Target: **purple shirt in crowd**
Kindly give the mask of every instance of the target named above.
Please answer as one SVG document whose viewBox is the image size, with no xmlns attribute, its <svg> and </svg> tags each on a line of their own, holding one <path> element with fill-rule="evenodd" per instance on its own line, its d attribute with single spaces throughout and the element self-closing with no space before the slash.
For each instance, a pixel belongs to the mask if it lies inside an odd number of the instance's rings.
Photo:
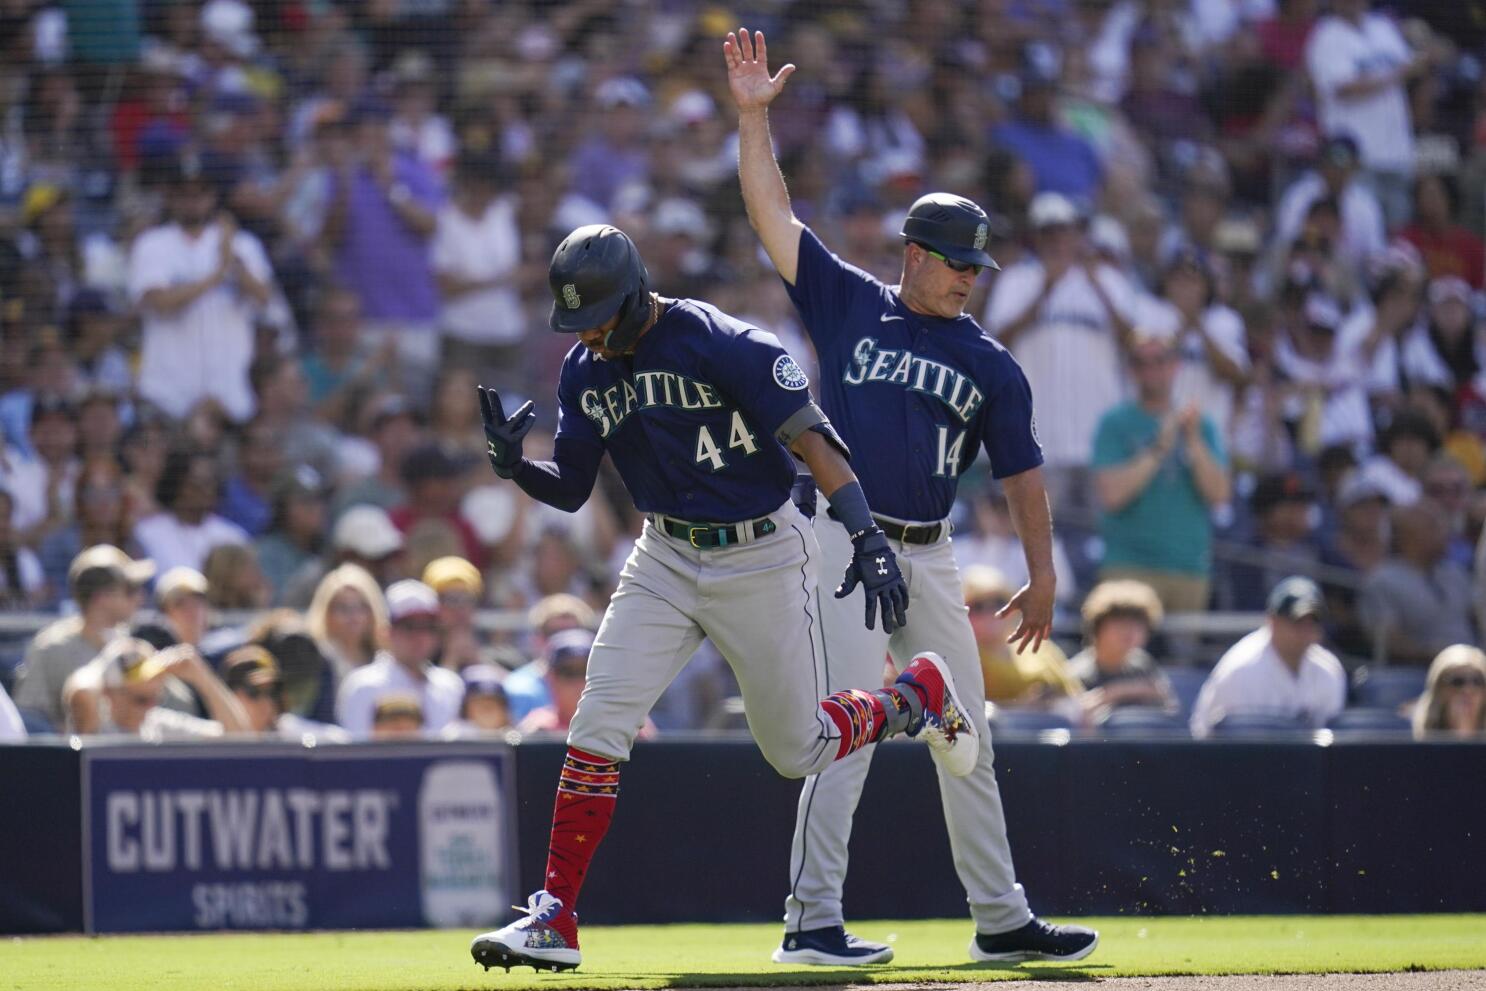
<svg viewBox="0 0 1486 991">
<path fill-rule="evenodd" d="M 416 233 L 403 222 L 369 171 L 363 169 L 353 179 L 348 204 L 345 233 L 336 260 L 337 277 L 359 296 L 365 317 L 370 320 L 435 321 L 440 311 L 440 301 L 430 261 L 429 241 Z M 394 182 L 406 186 L 413 199 L 431 211 L 437 210 L 445 195 L 436 173 L 409 154 L 397 153 L 394 158 Z"/>
<path fill-rule="evenodd" d="M 606 209 L 611 205 L 614 195 L 628 181 L 645 179 L 650 171 L 648 153 L 642 148 L 618 148 L 598 135 L 587 140 L 576 149 L 570 162 L 572 190 Z"/>
</svg>

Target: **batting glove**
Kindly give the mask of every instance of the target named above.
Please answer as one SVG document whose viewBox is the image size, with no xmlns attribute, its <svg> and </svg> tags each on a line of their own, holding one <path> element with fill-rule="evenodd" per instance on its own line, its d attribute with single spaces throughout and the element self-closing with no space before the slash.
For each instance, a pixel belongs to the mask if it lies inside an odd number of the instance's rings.
<svg viewBox="0 0 1486 991">
<path fill-rule="evenodd" d="M 848 597 L 859 583 L 863 586 L 865 601 L 865 624 L 868 629 L 874 629 L 874 618 L 880 605 L 884 633 L 890 633 L 906 625 L 906 612 L 908 605 L 908 589 L 884 533 L 875 526 L 852 536 L 854 555 L 841 583 L 835 591 L 835 598 Z"/>
<path fill-rule="evenodd" d="M 511 478 L 522 461 L 522 443 L 535 421 L 534 403 L 527 401 L 509 419 L 505 415 L 499 395 L 495 390 L 477 386 L 484 432 L 488 443 L 488 458 L 495 473 L 502 478 Z"/>
</svg>

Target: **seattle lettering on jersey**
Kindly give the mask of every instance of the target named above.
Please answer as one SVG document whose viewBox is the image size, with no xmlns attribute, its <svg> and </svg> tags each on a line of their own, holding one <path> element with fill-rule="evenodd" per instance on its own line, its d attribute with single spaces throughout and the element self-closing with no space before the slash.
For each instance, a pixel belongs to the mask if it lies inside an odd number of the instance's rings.
<svg viewBox="0 0 1486 991">
<path fill-rule="evenodd" d="M 969 423 L 986 397 L 965 375 L 945 364 L 915 355 L 909 350 L 879 349 L 875 338 L 863 337 L 853 347 L 851 361 L 843 374 L 843 381 L 849 385 L 860 385 L 866 382 L 884 382 L 901 385 L 909 390 L 935 396 L 947 405 L 963 423 Z"/>
<path fill-rule="evenodd" d="M 650 370 L 636 373 L 632 382 L 626 379 L 601 391 L 591 388 L 582 392 L 579 398 L 583 411 L 597 426 L 601 437 L 607 439 L 635 410 L 656 407 L 672 407 L 687 410 L 721 409 L 725 406 L 713 386 L 670 371 Z"/>
</svg>

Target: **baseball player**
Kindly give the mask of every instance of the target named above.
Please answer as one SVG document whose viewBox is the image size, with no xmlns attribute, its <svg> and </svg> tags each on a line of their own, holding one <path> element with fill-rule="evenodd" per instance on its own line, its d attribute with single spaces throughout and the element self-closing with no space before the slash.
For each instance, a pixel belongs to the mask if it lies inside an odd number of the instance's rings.
<svg viewBox="0 0 1486 991">
<path fill-rule="evenodd" d="M 915 604 L 909 622 L 895 631 L 858 628 L 848 618 L 860 606 L 849 598 L 820 600 L 828 687 L 869 680 L 887 652 L 900 669 L 911 659 L 910 640 L 942 654 L 985 741 L 982 675 L 949 537 L 949 516 L 959 476 L 983 445 L 1004 488 L 1027 557 L 1030 579 L 1002 611 L 1022 613 L 1012 641 L 1035 649 L 1049 633 L 1055 593 L 1050 514 L 1041 476 L 1042 454 L 1034 433 L 1030 389 L 1016 361 L 963 311 L 979 272 L 998 267 L 985 250 L 989 218 L 973 201 L 939 192 L 913 203 L 901 233 L 906 241 L 900 286 L 888 286 L 836 257 L 795 216 L 772 149 L 766 111 L 796 67 L 787 65 L 770 77 L 763 34 L 738 31 L 723 44 L 730 87 L 739 111 L 740 179 L 748 216 L 783 280 L 819 353 L 822 407 L 857 455 L 854 463 L 879 525 L 892 543 Z M 1033 916 L 1013 870 L 991 749 L 987 739 L 969 776 L 939 778 L 955 863 L 966 891 L 977 932 L 968 949 L 974 961 L 1079 960 L 1094 950 L 1098 935 L 1090 929 L 1049 925 Z M 869 747 L 807 779 L 802 791 L 792 851 L 785 938 L 772 957 L 776 962 L 834 965 L 888 961 L 893 949 L 845 933 L 841 901 L 851 823 L 874 749 Z M 828 516 L 814 517 L 823 561 L 837 567 L 851 555 L 833 498 Z"/>
<path fill-rule="evenodd" d="M 549 325 L 580 337 L 563 362 L 558 385 L 558 426 L 552 462 L 524 460 L 521 443 L 535 416 L 530 401 L 508 418 L 494 390 L 479 390 L 491 465 L 536 499 L 571 512 L 586 502 L 607 451 L 646 522 L 598 630 L 557 791 L 544 889 L 530 896 L 526 918 L 473 940 L 471 952 L 480 964 L 559 970 L 579 965 L 576 903 L 589 862 L 607 829 L 618 792 L 619 770 L 649 710 L 706 636 L 728 661 L 741 685 L 749 726 L 765 757 L 783 775 L 802 778 L 875 741 L 899 733 L 922 737 L 948 775 L 971 772 L 979 739 L 955 698 L 952 678 L 939 657 L 915 657 L 891 689 L 838 691 L 821 700 L 822 663 L 816 590 L 818 552 L 810 525 L 791 500 L 795 455 L 803 461 L 849 531 L 850 560 L 837 594 L 846 596 L 862 585 L 868 626 L 880 610 L 883 629 L 896 630 L 905 623 L 907 592 L 888 541 L 876 524 L 847 461 L 847 450 L 808 393 L 806 376 L 773 336 L 748 327 L 704 302 L 663 298 L 650 290 L 645 267 L 631 239 L 614 227 L 595 225 L 575 229 L 558 247 L 548 270 L 554 301 Z M 882 683 L 874 671 L 863 684 Z"/>
</svg>

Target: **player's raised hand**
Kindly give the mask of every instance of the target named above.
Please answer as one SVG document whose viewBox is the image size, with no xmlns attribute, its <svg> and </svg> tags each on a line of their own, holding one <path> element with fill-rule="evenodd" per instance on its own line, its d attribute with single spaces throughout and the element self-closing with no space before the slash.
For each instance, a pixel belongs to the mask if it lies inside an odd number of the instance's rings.
<svg viewBox="0 0 1486 991">
<path fill-rule="evenodd" d="M 848 597 L 859 583 L 863 586 L 865 602 L 865 624 L 868 629 L 875 629 L 875 616 L 880 606 L 884 633 L 890 633 L 906 624 L 906 612 L 908 605 L 908 589 L 886 537 L 880 529 L 875 527 L 853 537 L 854 554 L 841 583 L 834 593 L 836 598 Z"/>
<path fill-rule="evenodd" d="M 528 400 L 510 418 L 506 417 L 500 398 L 496 390 L 477 386 L 483 426 L 488 445 L 488 457 L 495 473 L 502 478 L 511 478 L 522 459 L 522 441 L 535 423 L 534 403 Z"/>
<path fill-rule="evenodd" d="M 727 66 L 730 91 L 739 111 L 766 108 L 782 90 L 786 81 L 796 68 L 793 64 L 785 64 L 772 78 L 768 72 L 765 38 L 762 31 L 755 32 L 751 39 L 747 29 L 741 28 L 735 33 L 730 31 L 723 47 L 725 62 Z"/>
<path fill-rule="evenodd" d="M 1019 610 L 1021 617 L 1018 627 L 1008 638 L 1008 643 L 1016 645 L 1016 653 L 1021 654 L 1030 646 L 1034 652 L 1039 649 L 1043 641 L 1050 638 L 1054 606 L 1055 588 L 1049 581 L 1024 585 L 995 616 L 1000 618 Z"/>
</svg>

